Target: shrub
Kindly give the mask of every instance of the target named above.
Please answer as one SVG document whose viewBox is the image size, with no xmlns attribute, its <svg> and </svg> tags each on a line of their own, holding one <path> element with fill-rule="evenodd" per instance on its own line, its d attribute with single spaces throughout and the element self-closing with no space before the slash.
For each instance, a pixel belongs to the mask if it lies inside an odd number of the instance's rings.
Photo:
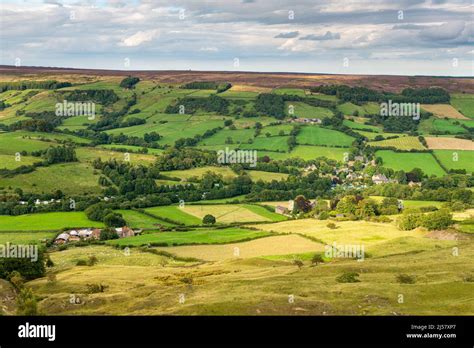
<svg viewBox="0 0 474 348">
<path fill-rule="evenodd" d="M 314 265 L 320 264 L 318 263 L 323 263 L 324 261 L 324 260 L 321 254 L 316 254 L 312 257 L 311 262 Z"/>
<path fill-rule="evenodd" d="M 448 228 L 449 226 L 453 224 L 452 215 L 447 209 L 441 209 L 443 210 L 436 211 L 425 216 L 423 218 L 421 222 L 422 226 L 430 230 L 440 230 Z"/>
<path fill-rule="evenodd" d="M 332 223 L 328 223 L 326 226 L 331 229 L 337 229 L 337 227 L 334 223 L 330 222 Z"/>
<path fill-rule="evenodd" d="M 355 272 L 346 272 L 336 278 L 336 281 L 340 283 L 353 283 L 360 282 L 359 278 L 358 280 L 359 274 Z"/>
<path fill-rule="evenodd" d="M 33 316 L 38 314 L 37 305 L 37 301 L 31 289 L 32 288 L 23 288 L 20 292 L 17 298 L 17 315 L 29 316 Z"/>
<path fill-rule="evenodd" d="M 212 215 L 208 214 L 204 216 L 202 220 L 203 224 L 209 225 L 217 223 L 216 222 L 216 218 Z"/>
<path fill-rule="evenodd" d="M 88 264 L 86 260 L 81 259 L 76 262 L 76 266 L 87 266 Z"/>
<path fill-rule="evenodd" d="M 114 213 L 112 212 L 105 216 L 103 221 L 106 226 L 111 227 L 119 227 L 126 226 L 126 222 L 122 215 L 118 213 Z"/>
<path fill-rule="evenodd" d="M 414 276 L 409 275 L 405 274 L 398 274 L 396 278 L 399 283 L 404 284 L 412 284 L 416 283 L 416 277 Z"/>
<path fill-rule="evenodd" d="M 91 255 L 88 260 L 87 263 L 88 266 L 92 266 L 96 264 L 97 262 L 98 264 L 98 259 L 95 255 Z"/>
<path fill-rule="evenodd" d="M 402 230 L 412 230 L 420 226 L 423 218 L 423 215 L 418 213 L 405 213 L 398 219 L 397 224 L 398 222 L 398 227 Z"/>
<path fill-rule="evenodd" d="M 318 217 L 321 220 L 326 220 L 328 219 L 330 215 L 329 213 L 330 212 L 324 211 L 320 213 Z"/>
<path fill-rule="evenodd" d="M 117 233 L 114 229 L 108 228 L 104 228 L 100 233 L 100 240 L 105 241 L 103 240 L 118 239 L 119 237 Z"/>
<path fill-rule="evenodd" d="M 91 294 L 96 293 L 101 293 L 105 291 L 105 290 L 108 286 L 101 284 L 86 284 L 87 289 L 87 293 Z"/>
<path fill-rule="evenodd" d="M 301 260 L 294 260 L 293 263 L 295 265 L 300 269 L 302 268 L 304 264 L 303 263 Z"/>
</svg>

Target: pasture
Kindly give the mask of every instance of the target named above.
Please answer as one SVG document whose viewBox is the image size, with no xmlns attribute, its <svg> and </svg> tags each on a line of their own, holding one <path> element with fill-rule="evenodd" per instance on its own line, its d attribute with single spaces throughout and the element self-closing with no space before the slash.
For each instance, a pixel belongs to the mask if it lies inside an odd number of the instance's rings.
<svg viewBox="0 0 474 348">
<path fill-rule="evenodd" d="M 468 94 L 454 93 L 456 94 L 451 94 L 451 98 L 450 101 L 452 106 L 465 116 L 469 118 L 474 119 L 474 95 L 472 94 Z"/>
<path fill-rule="evenodd" d="M 84 212 L 53 212 L 49 213 L 28 214 L 16 216 L 0 215 L 0 231 L 34 231 L 57 230 L 67 227 L 75 228 L 86 227 L 102 227 L 104 226 L 102 222 L 92 221 L 88 219 Z"/>
<path fill-rule="evenodd" d="M 474 151 L 456 150 L 434 150 L 434 156 L 439 159 L 440 162 L 448 169 L 465 169 L 467 173 L 474 172 Z"/>
<path fill-rule="evenodd" d="M 197 230 L 186 232 L 165 232 L 145 234 L 140 236 L 124 238 L 116 240 L 111 240 L 106 243 L 112 245 L 129 246 L 156 245 L 156 244 L 172 246 L 183 245 L 221 244 L 250 240 L 263 237 L 266 237 L 272 234 L 267 232 L 236 228 L 228 228 L 226 229 L 215 229 L 217 230 L 207 229 Z"/>
<path fill-rule="evenodd" d="M 288 157 L 298 157 L 305 160 L 309 160 L 314 159 L 320 157 L 324 157 L 335 160 L 340 161 L 344 160 L 345 153 L 348 153 L 348 148 L 325 147 L 321 146 L 297 145 L 291 152 Z"/>
<path fill-rule="evenodd" d="M 201 220 L 206 215 L 213 215 L 218 223 L 243 223 L 250 222 L 273 221 L 278 221 L 286 218 L 282 216 L 268 211 L 265 208 L 253 205 L 228 204 L 212 205 L 194 205 L 186 205 L 183 209 L 185 213 L 195 216 Z"/>
<path fill-rule="evenodd" d="M 316 145 L 333 146 L 350 147 L 354 139 L 354 138 L 341 132 L 317 126 L 306 126 L 301 128 L 301 129 L 297 136 L 297 143 L 301 145 Z"/>
<path fill-rule="evenodd" d="M 383 147 L 393 147 L 402 150 L 424 150 L 425 148 L 420 142 L 417 137 L 411 136 L 405 136 L 396 138 L 377 141 L 372 141 L 367 144 L 372 146 Z"/>
<path fill-rule="evenodd" d="M 183 208 L 179 208 L 178 206 L 158 206 L 144 209 L 145 211 L 154 215 L 160 218 L 170 219 L 171 222 L 176 222 L 177 224 L 192 225 L 200 225 L 202 220 L 192 215 L 185 212 Z"/>
<path fill-rule="evenodd" d="M 376 152 L 376 156 L 382 158 L 383 162 L 383 166 L 397 170 L 401 170 L 408 172 L 415 168 L 421 168 L 425 174 L 430 175 L 442 176 L 446 174 L 443 169 L 439 165 L 434 158 L 432 154 L 428 153 L 401 153 L 395 152 L 391 150 L 380 150 Z"/>
</svg>

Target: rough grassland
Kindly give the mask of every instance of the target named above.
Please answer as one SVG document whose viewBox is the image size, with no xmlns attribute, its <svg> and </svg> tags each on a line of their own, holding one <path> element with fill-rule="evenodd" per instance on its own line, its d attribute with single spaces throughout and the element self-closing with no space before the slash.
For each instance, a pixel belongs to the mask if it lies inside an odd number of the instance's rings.
<svg viewBox="0 0 474 348">
<path fill-rule="evenodd" d="M 157 229 L 160 225 L 165 226 L 174 226 L 174 225 L 165 221 L 158 219 L 152 217 L 133 210 L 117 210 L 117 212 L 121 214 L 127 223 L 127 226 L 134 228 L 151 229 Z"/>
<path fill-rule="evenodd" d="M 167 251 L 182 257 L 189 257 L 211 261 L 218 261 L 230 259 L 245 258 L 250 258 L 268 255 L 284 255 L 292 253 L 301 253 L 322 251 L 324 247 L 320 244 L 296 235 L 290 235 L 286 236 L 278 236 L 262 238 L 246 242 L 221 245 L 185 246 L 162 248 L 157 249 Z"/>
<path fill-rule="evenodd" d="M 114 245 L 131 246 L 140 246 L 155 243 L 166 244 L 169 246 L 177 245 L 202 244 L 222 244 L 247 240 L 269 236 L 268 232 L 249 230 L 237 228 L 227 228 L 229 229 L 205 230 L 199 230 L 187 232 L 166 232 L 147 234 L 135 237 L 122 238 L 122 239 L 109 241 L 108 244 Z"/>
<path fill-rule="evenodd" d="M 187 170 L 164 171 L 160 173 L 170 177 L 175 177 L 184 180 L 194 177 L 201 178 L 206 172 L 210 171 L 214 173 L 222 175 L 224 177 L 235 177 L 236 175 L 229 167 L 225 167 L 205 166 L 207 167 L 194 168 Z"/>
<path fill-rule="evenodd" d="M 443 118 L 448 117 L 446 118 L 461 119 L 468 119 L 468 117 L 467 117 L 462 114 L 452 106 L 448 104 L 422 104 L 421 107 L 423 109 L 434 114 L 437 117 Z"/>
<path fill-rule="evenodd" d="M 54 237 L 58 232 L 33 232 L 29 231 L 27 232 L 0 232 L 0 245 L 3 245 L 7 243 L 16 244 L 36 244 L 40 242 L 45 239 L 50 239 Z M 1 215 L 0 220 L 1 222 Z"/>
<path fill-rule="evenodd" d="M 267 172 L 251 170 L 247 170 L 246 172 L 254 182 L 255 181 L 261 180 L 265 182 L 270 182 L 268 181 L 276 180 L 278 181 L 286 179 L 289 175 L 290 174 L 282 173 Z"/>
<path fill-rule="evenodd" d="M 407 172 L 415 168 L 419 168 L 423 170 L 423 172 L 429 175 L 443 176 L 445 173 L 443 169 L 439 165 L 434 158 L 431 153 L 397 153 L 391 150 L 381 150 L 376 152 L 376 156 L 382 158 L 383 162 L 383 166 L 397 170 L 403 170 Z"/>
<path fill-rule="evenodd" d="M 53 213 L 30 214 L 15 216 L 0 215 L 0 231 L 27 231 L 58 230 L 67 227 L 100 227 L 104 226 L 102 222 L 92 221 L 87 218 L 84 212 L 51 212 Z"/>
</svg>

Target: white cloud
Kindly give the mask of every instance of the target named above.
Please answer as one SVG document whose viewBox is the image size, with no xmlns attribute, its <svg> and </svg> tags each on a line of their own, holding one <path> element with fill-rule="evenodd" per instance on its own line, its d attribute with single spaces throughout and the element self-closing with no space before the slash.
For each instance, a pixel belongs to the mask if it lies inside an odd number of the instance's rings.
<svg viewBox="0 0 474 348">
<path fill-rule="evenodd" d="M 119 43 L 120 46 L 133 47 L 138 46 L 146 42 L 152 41 L 154 39 L 159 36 L 159 31 L 156 29 L 152 30 L 144 31 L 140 31 L 122 40 L 123 41 Z"/>
</svg>

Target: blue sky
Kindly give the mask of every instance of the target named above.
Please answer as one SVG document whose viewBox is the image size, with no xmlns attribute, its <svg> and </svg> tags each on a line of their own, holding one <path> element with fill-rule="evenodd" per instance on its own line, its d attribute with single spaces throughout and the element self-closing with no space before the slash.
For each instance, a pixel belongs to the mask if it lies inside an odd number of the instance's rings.
<svg viewBox="0 0 474 348">
<path fill-rule="evenodd" d="M 16 62 L 24 66 L 55 66 L 62 67 L 149 70 L 173 69 L 311 72 L 318 73 L 383 74 L 473 76 L 474 40 L 473 17 L 474 9 L 471 1 L 417 0 L 390 1 L 386 0 L 329 1 L 305 0 L 228 0 L 224 1 L 194 0 L 183 1 L 111 0 L 40 1 L 2 0 L 0 11 L 0 64 L 12 65 Z"/>
</svg>

